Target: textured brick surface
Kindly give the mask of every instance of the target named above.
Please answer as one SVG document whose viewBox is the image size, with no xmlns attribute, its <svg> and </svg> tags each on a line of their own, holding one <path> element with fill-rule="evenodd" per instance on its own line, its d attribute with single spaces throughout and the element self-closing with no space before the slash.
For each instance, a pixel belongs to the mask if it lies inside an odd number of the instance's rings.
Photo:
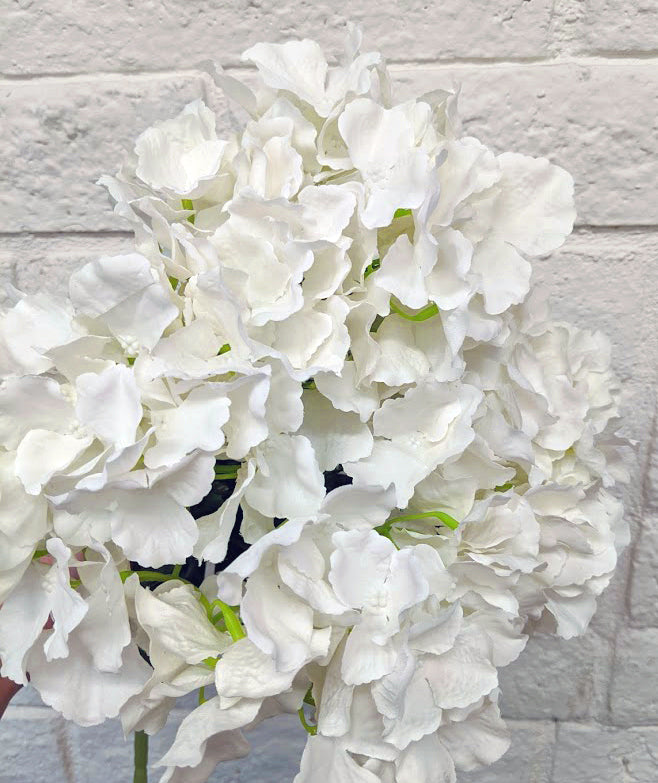
<svg viewBox="0 0 658 783">
<path fill-rule="evenodd" d="M 8 709 L 0 724 L 0 783 L 72 783 L 73 779 L 67 733 L 69 728 L 62 719 L 48 710 L 32 707 L 12 707 Z"/>
<path fill-rule="evenodd" d="M 580 49 L 586 51 L 597 51 L 606 54 L 622 50 L 639 52 L 654 53 L 658 52 L 658 4 L 653 0 L 587 0 L 582 3 L 575 3 L 582 8 L 580 16 L 582 37 Z"/>
<path fill-rule="evenodd" d="M 611 644 L 591 630 L 585 637 L 567 641 L 545 636 L 538 636 L 529 640 L 527 647 L 519 659 L 501 672 L 502 710 L 505 716 L 532 719 L 581 719 L 599 716 L 605 709 L 606 686 L 612 654 Z"/>
<path fill-rule="evenodd" d="M 55 3 L 36 3 L 29 0 L 4 0 L 2 5 L 7 34 L 0 56 L 0 72 L 6 75 L 68 73 L 84 71 L 134 71 L 193 67 L 200 60 L 209 57 L 236 64 L 243 49 L 260 39 L 283 40 L 291 36 L 322 36 L 329 46 L 339 49 L 347 20 L 361 24 L 369 37 L 391 60 L 420 62 L 443 59 L 535 58 L 566 53 L 644 53 L 657 51 L 658 8 L 653 0 L 468 0 L 384 0 L 380 2 L 309 2 L 261 0 L 197 0 L 188 4 L 167 0 L 144 0 L 140 4 L 129 1 L 83 0 Z"/>
<path fill-rule="evenodd" d="M 513 64 L 457 65 L 401 69 L 397 76 L 406 83 L 400 94 L 405 95 L 451 84 L 453 80 L 462 85 L 460 104 L 465 128 L 499 152 L 512 148 L 531 155 L 544 155 L 571 171 L 576 182 L 576 202 L 580 223 L 598 225 L 628 225 L 652 223 L 656 217 L 656 190 L 658 179 L 658 120 L 655 107 L 658 96 L 658 68 L 655 61 L 594 59 L 521 65 Z"/>
<path fill-rule="evenodd" d="M 622 725 L 645 724 L 658 724 L 658 643 L 658 628 L 645 628 L 641 629 L 626 629 L 620 633 L 617 642 L 610 694 L 611 715 L 613 722 Z"/>
<path fill-rule="evenodd" d="M 285 715 L 268 720 L 246 735 L 252 745 L 252 752 L 248 757 L 221 764 L 210 779 L 210 783 L 289 783 L 296 773 L 307 736 L 297 717 Z M 129 781 L 132 775 L 133 753 L 132 742 L 124 739 L 120 724 L 116 721 L 109 721 L 102 725 L 87 729 L 80 729 L 74 726 L 70 727 L 73 766 L 75 783 L 102 783 L 108 771 L 112 770 L 112 779 L 118 781 Z M 172 713 L 166 727 L 149 742 L 149 754 L 150 774 L 153 781 L 157 780 L 162 771 L 156 764 L 171 744 L 183 713 Z"/>
<path fill-rule="evenodd" d="M 344 0 L 312 2 L 261 0 L 195 0 L 185 3 L 174 0 L 118 0 L 84 0 L 42 3 L 10 0 L 5 22 L 9 35 L 0 55 L 1 74 L 78 72 L 82 69 L 103 71 L 190 68 L 206 57 L 236 64 L 242 51 L 259 40 L 284 40 L 290 37 L 322 37 L 330 47 L 341 48 L 347 19 L 362 24 L 370 42 L 375 43 L 387 57 L 398 60 L 430 60 L 439 58 L 528 57 L 549 53 L 552 0 L 468 0 L 389 0 L 355 3 Z"/>
<path fill-rule="evenodd" d="M 101 235 L 96 236 L 64 234 L 45 237 L 23 236 L 13 237 L 6 242 L 4 252 L 10 273 L 17 288 L 29 294 L 46 289 L 53 293 L 66 294 L 71 273 L 89 261 L 100 256 L 130 252 L 133 246 L 131 235 Z"/>
<path fill-rule="evenodd" d="M 236 68 L 240 52 L 257 41 L 312 36 L 334 51 L 340 47 L 348 18 L 363 24 L 366 46 L 379 47 L 393 63 L 400 96 L 461 81 L 461 109 L 466 128 L 499 151 L 510 149 L 547 157 L 569 169 L 575 177 L 580 227 L 560 251 L 535 263 L 535 276 L 551 289 L 555 315 L 584 327 L 602 329 L 611 337 L 615 367 L 623 383 L 624 433 L 637 440 L 631 483 L 623 493 L 635 537 L 584 638 L 568 642 L 536 637 L 522 658 L 502 673 L 503 707 L 514 738 L 509 753 L 491 769 L 459 776 L 459 783 L 640 783 L 658 782 L 658 458 L 655 420 L 658 353 L 658 2 L 651 0 L 366 0 L 360 2 L 289 0 L 140 0 L 0 0 L 0 303 L 6 282 L 30 292 L 42 289 L 64 292 L 69 273 L 91 258 L 124 251 L 130 244 L 123 225 L 113 216 L 104 191 L 94 184 L 99 175 L 117 169 L 139 132 L 153 122 L 174 115 L 186 102 L 203 95 L 218 112 L 218 127 L 225 130 L 237 121 L 219 93 L 195 68 L 207 57 Z M 87 731 L 63 724 L 28 687 L 19 694 L 0 725 L 0 783 L 101 783 L 131 780 L 132 749 L 115 721 Z M 277 718 L 252 732 L 253 755 L 220 768 L 211 783 L 291 783 L 305 739 L 296 718 Z M 184 711 L 178 710 L 164 734 L 152 742 L 152 761 L 166 748 Z"/>
<path fill-rule="evenodd" d="M 655 783 L 658 766 L 658 726 L 625 730 L 614 728 L 569 723 L 559 726 L 557 749 L 552 783 L 641 783 Z"/>
<path fill-rule="evenodd" d="M 654 512 L 646 517 L 644 527 L 638 535 L 631 573 L 630 596 L 629 606 L 631 618 L 634 624 L 641 626 L 658 626 L 658 522 Z"/>
<path fill-rule="evenodd" d="M 155 121 L 175 115 L 186 103 L 204 94 L 200 77 L 172 76 L 166 78 L 148 77 L 63 79 L 10 82 L 1 86 L 0 123 L 3 128 L 3 142 L 0 148 L 0 180 L 8 185 L 0 190 L 0 232 L 118 229 L 120 225 L 113 215 L 104 190 L 94 183 L 102 173 L 116 170 L 139 133 Z"/>
<path fill-rule="evenodd" d="M 497 762 L 489 767 L 469 773 L 463 773 L 457 777 L 460 783 L 551 783 L 551 770 L 555 739 L 555 724 L 550 721 L 509 721 L 512 745 L 505 755 Z"/>
</svg>

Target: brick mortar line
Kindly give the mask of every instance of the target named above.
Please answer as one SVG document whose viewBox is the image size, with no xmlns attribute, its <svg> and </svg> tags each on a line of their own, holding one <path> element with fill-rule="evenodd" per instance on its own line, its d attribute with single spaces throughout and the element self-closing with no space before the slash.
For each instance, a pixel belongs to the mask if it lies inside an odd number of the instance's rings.
<svg viewBox="0 0 658 783">
<path fill-rule="evenodd" d="M 553 740 L 551 748 L 551 760 L 549 773 L 549 781 L 553 783 L 555 779 L 555 771 L 560 729 L 560 723 L 559 719 L 553 719 Z"/>
<path fill-rule="evenodd" d="M 76 783 L 75 765 L 73 759 L 73 750 L 71 746 L 71 740 L 68 725 L 68 720 L 60 719 L 55 730 L 57 748 L 62 762 L 62 767 L 68 783 Z"/>
<path fill-rule="evenodd" d="M 66 238 L 84 238 L 93 239 L 116 238 L 132 238 L 133 232 L 128 229 L 73 230 L 64 229 L 60 230 L 28 231 L 0 231 L 0 239 L 11 240 L 29 239 L 36 240 L 42 240 Z M 617 235 L 628 234 L 634 236 L 644 236 L 658 233 L 658 224 L 632 224 L 624 225 L 614 224 L 608 225 L 576 224 L 572 236 L 577 236 L 584 239 L 589 235 Z"/>
<path fill-rule="evenodd" d="M 546 717 L 542 718 L 518 717 L 507 715 L 503 719 L 509 724 L 540 724 L 545 725 L 552 724 L 556 726 L 565 725 L 595 727 L 605 729 L 633 730 L 638 729 L 654 729 L 658 731 L 658 722 L 635 723 L 617 722 L 591 719 L 559 718 Z M 2 719 L 8 722 L 19 720 L 38 721 L 59 716 L 54 710 L 45 705 L 10 705 Z M 182 719 L 188 715 L 190 711 L 180 708 L 174 708 L 170 714 L 173 719 Z M 74 722 L 62 719 L 61 723 L 66 726 L 70 725 Z"/>
<path fill-rule="evenodd" d="M 628 548 L 628 556 L 629 560 L 626 589 L 624 595 L 624 605 L 626 616 L 629 620 L 628 625 L 634 627 L 632 620 L 632 587 L 635 569 L 636 554 L 640 536 L 645 527 L 643 520 L 645 519 L 651 487 L 651 468 L 654 454 L 658 440 L 658 400 L 654 394 L 651 428 L 646 457 L 639 473 L 640 499 L 639 513 L 640 517 L 639 524 Z M 616 648 L 619 631 L 622 627 L 622 618 L 619 618 L 613 643 L 613 650 L 616 658 Z M 610 702 L 610 696 L 614 675 L 613 669 L 608 686 L 608 702 Z M 609 710 L 612 705 L 608 704 Z"/>
<path fill-rule="evenodd" d="M 616 672 L 617 655 L 620 633 L 625 627 L 632 626 L 624 620 L 632 618 L 632 591 L 635 563 L 635 555 L 642 530 L 641 522 L 631 539 L 628 549 L 628 565 L 622 603 L 625 611 L 618 614 L 614 627 L 614 632 L 611 642 L 610 658 L 611 662 L 607 678 L 604 684 L 606 689 L 605 698 L 605 708 L 611 725 L 618 726 L 614 721 L 614 713 L 612 701 L 612 695 Z M 658 405 L 655 396 L 651 421 L 651 430 L 645 460 L 639 471 L 640 501 L 639 513 L 643 519 L 650 487 L 650 474 L 653 454 L 658 440 Z"/>
<path fill-rule="evenodd" d="M 132 238 L 133 232 L 129 230 L 90 230 L 76 231 L 67 229 L 59 231 L 55 230 L 37 231 L 28 231 L 8 232 L 0 231 L 0 239 L 28 239 L 43 240 L 63 238 L 83 238 L 94 239 L 117 238 Z"/>
<path fill-rule="evenodd" d="M 414 60 L 398 60 L 388 59 L 387 63 L 393 72 L 405 69 L 445 68 L 455 66 L 470 66 L 478 68 L 532 66 L 581 65 L 586 67 L 631 65 L 658 59 L 658 50 L 649 52 L 635 51 L 612 54 L 591 54 L 583 55 L 561 54 L 533 57 L 493 57 L 471 58 L 421 58 Z M 21 83 L 39 82 L 98 81 L 125 78 L 146 79 L 187 76 L 198 78 L 208 75 L 200 66 L 199 68 L 118 70 L 42 72 L 20 74 L 0 73 L 0 86 Z M 255 68 L 235 62 L 221 63 L 227 72 L 234 74 L 247 73 L 255 73 Z"/>
</svg>

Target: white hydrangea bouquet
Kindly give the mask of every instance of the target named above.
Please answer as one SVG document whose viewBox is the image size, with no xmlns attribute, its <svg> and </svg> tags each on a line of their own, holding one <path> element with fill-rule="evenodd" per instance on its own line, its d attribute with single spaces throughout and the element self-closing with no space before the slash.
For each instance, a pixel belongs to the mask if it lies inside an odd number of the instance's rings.
<svg viewBox="0 0 658 783">
<path fill-rule="evenodd" d="M 297 712 L 309 736 L 295 783 L 445 783 L 502 755 L 510 744 L 497 705 L 497 669 L 515 660 L 534 629 L 568 638 L 584 632 L 628 538 L 620 504 L 608 490 L 625 476 L 622 440 L 615 435 L 619 393 L 604 336 L 550 321 L 544 297 L 530 288 L 530 258 L 560 247 L 574 224 L 573 179 L 546 159 L 494 153 L 475 138 L 460 135 L 454 92 L 440 90 L 396 104 L 380 54 L 360 52 L 360 34 L 352 28 L 341 64 L 330 66 L 315 41 L 255 45 L 243 55 L 259 72 L 255 91 L 218 69 L 214 78 L 250 117 L 240 132 L 219 139 L 213 112 L 200 100 L 143 133 L 118 176 L 103 178 L 119 213 L 135 227 L 136 252 L 92 261 L 71 276 L 68 300 L 12 292 L 16 302 L 0 318 L 0 462 L 0 654 L 3 676 L 35 686 L 44 702 L 83 727 L 119 716 L 126 733 L 136 732 L 136 781 L 146 780 L 146 736 L 160 731 L 179 696 L 199 694 L 160 765 L 163 783 L 206 781 L 218 763 L 250 751 L 243 731 L 280 712 Z"/>
</svg>

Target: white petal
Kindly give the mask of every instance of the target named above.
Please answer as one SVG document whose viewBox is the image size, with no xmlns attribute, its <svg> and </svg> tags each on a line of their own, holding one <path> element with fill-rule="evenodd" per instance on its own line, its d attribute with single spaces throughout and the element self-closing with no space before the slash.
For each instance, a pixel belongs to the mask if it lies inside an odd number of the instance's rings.
<svg viewBox="0 0 658 783">
<path fill-rule="evenodd" d="M 420 308 L 428 302 L 428 293 L 425 282 L 425 272 L 418 263 L 414 253 L 414 247 L 411 243 L 407 234 L 401 234 L 391 246 L 382 260 L 380 268 L 377 272 L 376 284 L 395 296 L 401 303 L 411 308 Z"/>
<path fill-rule="evenodd" d="M 275 361 L 271 365 L 272 374 L 270 382 L 270 389 L 266 407 L 266 416 L 270 431 L 284 433 L 296 432 L 303 420 L 303 406 L 301 401 L 302 387 L 300 383 L 292 379 L 281 362 Z"/>
<path fill-rule="evenodd" d="M 41 429 L 34 429 L 27 433 L 19 445 L 16 454 L 15 471 L 29 495 L 38 495 L 53 476 L 68 467 L 92 442 L 92 437 L 81 438 Z"/>
<path fill-rule="evenodd" d="M 356 363 L 348 361 L 344 364 L 340 374 L 324 372 L 314 374 L 314 381 L 319 392 L 329 399 L 335 408 L 342 411 L 352 411 L 359 414 L 361 421 L 367 421 L 377 408 L 379 404 L 379 395 L 375 386 L 359 386 L 356 381 Z"/>
<path fill-rule="evenodd" d="M 133 369 L 121 364 L 117 364 L 108 368 L 97 374 L 87 373 L 79 376 L 76 382 L 77 397 L 76 410 L 79 420 L 100 438 L 105 444 L 112 444 L 120 448 L 133 444 L 135 440 L 137 427 L 143 416 L 140 395 Z"/>
<path fill-rule="evenodd" d="M 400 508 L 405 508 L 414 492 L 415 486 L 430 473 L 432 468 L 419 456 L 416 450 L 405 445 L 399 445 L 387 440 L 376 438 L 370 456 L 358 462 L 346 463 L 343 466 L 345 473 L 354 479 L 354 483 L 358 486 L 370 485 L 386 488 L 393 484 L 396 492 L 396 505 Z"/>
<path fill-rule="evenodd" d="M 136 351 L 140 347 L 153 348 L 165 329 L 178 314 L 178 308 L 174 305 L 170 294 L 154 279 L 149 261 L 138 253 L 114 257 L 104 257 L 89 263 L 71 276 L 69 284 L 71 298 L 77 310 L 88 316 L 100 318 L 117 338 Z"/>
<path fill-rule="evenodd" d="M 382 718 L 376 707 L 369 687 L 359 687 L 355 689 L 352 701 L 349 732 L 341 738 L 346 750 L 353 754 L 380 759 L 392 762 L 398 754 L 397 749 L 389 742 L 388 738 L 383 738 L 383 727 Z"/>
<path fill-rule="evenodd" d="M 324 556 L 310 536 L 305 536 L 295 543 L 281 549 L 277 561 L 279 573 L 283 582 L 298 596 L 308 603 L 315 610 L 323 613 L 339 615 L 347 611 L 348 607 L 342 602 L 338 600 L 334 592 L 325 579 L 326 561 Z"/>
<path fill-rule="evenodd" d="M 497 160 L 502 170 L 502 177 L 498 184 L 500 189 L 491 218 L 496 232 L 502 239 L 515 245 L 520 251 L 533 255 L 541 255 L 559 248 L 571 232 L 576 215 L 573 200 L 574 185 L 572 176 L 563 169 L 550 163 L 546 158 L 534 158 L 509 152 L 498 156 Z"/>
<path fill-rule="evenodd" d="M 214 657 L 226 649 L 227 639 L 215 629 L 208 618 L 206 612 L 195 595 L 192 586 L 170 582 L 165 590 L 160 589 L 155 592 L 139 587 L 135 595 L 135 606 L 138 620 L 151 639 L 182 658 L 189 664 L 197 664 L 209 657 Z"/>
<path fill-rule="evenodd" d="M 78 570 L 85 586 L 91 592 L 87 601 L 88 611 L 84 621 L 78 628 L 77 636 L 90 652 L 94 665 L 102 672 L 118 672 L 122 665 L 123 650 L 131 642 L 131 632 L 123 584 L 121 578 L 108 550 L 101 544 L 96 543 L 92 546 L 104 559 L 105 563 L 78 566 Z"/>
<path fill-rule="evenodd" d="M 449 753 L 441 743 L 436 734 L 429 734 L 421 740 L 410 745 L 401 755 L 396 763 L 396 783 L 456 783 L 455 766 Z"/>
<path fill-rule="evenodd" d="M 223 428 L 229 418 L 231 402 L 227 395 L 224 384 L 207 383 L 191 390 L 184 400 L 176 408 L 162 412 L 156 421 L 156 444 L 147 450 L 144 456 L 145 464 L 151 468 L 174 465 L 191 452 L 197 449 L 213 453 L 219 450 L 224 443 L 225 437 Z"/>
<path fill-rule="evenodd" d="M 460 604 L 455 604 L 443 610 L 435 617 L 416 624 L 412 627 L 409 640 L 410 647 L 416 651 L 440 655 L 451 649 L 461 628 L 463 613 Z"/>
<path fill-rule="evenodd" d="M 439 730 L 439 737 L 452 757 L 457 769 L 467 771 L 492 764 L 500 758 L 510 747 L 509 733 L 496 703 L 486 701 L 484 706 L 465 720 L 445 723 Z"/>
<path fill-rule="evenodd" d="M 136 142 L 137 165 L 136 173 L 139 178 L 156 190 L 167 189 L 181 195 L 187 195 L 196 189 L 201 181 L 208 179 L 215 175 L 219 168 L 226 142 L 217 139 L 215 132 L 215 115 L 200 99 L 186 106 L 176 118 L 161 122 L 149 128 L 140 135 Z"/>
<path fill-rule="evenodd" d="M 88 611 L 88 605 L 80 595 L 70 585 L 69 567 L 72 560 L 72 552 L 59 538 L 49 538 L 46 543 L 46 547 L 50 555 L 54 557 L 55 562 L 44 577 L 44 588 L 50 595 L 50 610 L 53 620 L 53 628 L 44 643 L 44 652 L 48 661 L 58 658 L 64 658 L 69 655 L 68 639 L 70 634 L 81 622 Z"/>
<path fill-rule="evenodd" d="M 224 429 L 227 439 L 226 455 L 230 459 L 242 460 L 248 451 L 261 443 L 268 436 L 268 429 L 266 417 L 269 412 L 271 398 L 277 389 L 271 389 L 269 376 L 260 374 L 242 378 L 227 387 L 227 394 L 231 402 L 230 417 Z M 283 404 L 284 400 L 279 400 L 274 404 Z"/>
<path fill-rule="evenodd" d="M 160 780 L 160 783 L 205 783 L 216 770 L 218 764 L 224 761 L 238 759 L 247 756 L 251 749 L 249 744 L 240 730 L 221 731 L 212 736 L 206 741 L 201 762 L 192 768 L 188 767 L 169 767 Z"/>
<path fill-rule="evenodd" d="M 289 436 L 279 435 L 269 439 L 260 449 L 262 465 L 245 493 L 245 497 L 249 504 L 266 516 L 285 518 L 297 518 L 313 516 L 317 512 L 325 494 L 324 482 L 310 441 L 302 436 Z"/>
<path fill-rule="evenodd" d="M 234 490 L 230 497 L 226 499 L 216 511 L 206 516 L 197 518 L 197 523 L 199 530 L 199 539 L 195 548 L 195 555 L 198 559 L 220 564 L 226 556 L 229 539 L 235 524 L 238 509 L 245 491 L 255 474 L 255 464 L 250 461 L 239 470 Z M 236 604 L 238 600 L 230 600 L 230 605 Z M 251 551 L 252 547 L 247 551 Z"/>
<path fill-rule="evenodd" d="M 328 66 L 324 55 L 317 42 L 305 39 L 298 41 L 289 41 L 283 44 L 259 43 L 243 52 L 242 59 L 255 63 L 265 84 L 276 89 L 288 91 L 310 104 L 322 115 L 328 113 L 328 109 L 325 94 L 325 83 Z"/>
<path fill-rule="evenodd" d="M 28 660 L 31 682 L 45 703 L 61 713 L 66 720 L 71 720 L 82 726 L 97 725 L 107 719 L 116 717 L 124 703 L 132 696 L 141 690 L 149 677 L 151 669 L 141 657 L 136 645 L 131 645 L 124 650 L 122 669 L 118 673 L 99 672 L 85 648 L 73 635 L 69 638 L 70 654 L 68 658 L 47 662 L 37 643 L 33 649 Z"/>
<path fill-rule="evenodd" d="M 241 604 L 241 614 L 248 636 L 263 652 L 272 657 L 277 670 L 281 672 L 297 670 L 309 661 L 323 656 L 327 652 L 329 641 L 330 629 L 315 630 L 313 626 L 313 613 L 312 609 L 279 583 L 274 574 L 269 570 L 261 570 L 252 575 L 247 582 L 246 592 Z"/>
<path fill-rule="evenodd" d="M 391 314 L 385 318 L 376 334 L 376 343 L 380 349 L 380 354 L 370 375 L 370 381 L 378 381 L 390 386 L 399 386 L 420 381 L 429 373 L 431 366 L 424 347 L 417 344 L 414 324 L 397 315 Z"/>
<path fill-rule="evenodd" d="M 338 596 L 346 605 L 359 609 L 378 604 L 390 571 L 391 560 L 395 547 L 389 539 L 369 530 L 352 530 L 334 533 L 332 538 L 335 548 L 330 557 L 331 567 L 328 578 Z"/>
<path fill-rule="evenodd" d="M 25 434 L 33 429 L 44 429 L 65 432 L 74 420 L 72 408 L 69 401 L 63 395 L 59 384 L 54 379 L 38 376 L 27 376 L 7 379 L 0 390 L 0 441 L 9 449 L 15 449 Z"/>
<path fill-rule="evenodd" d="M 305 415 L 299 434 L 307 437 L 312 444 L 321 471 L 328 471 L 345 462 L 358 460 L 369 455 L 372 448 L 373 439 L 369 427 L 362 423 L 356 414 L 337 411 L 327 399 L 316 391 L 306 391 L 303 396 Z"/>
<path fill-rule="evenodd" d="M 237 641 L 226 650 L 215 667 L 215 680 L 218 695 L 225 697 L 263 698 L 281 693 L 291 687 L 295 672 L 284 673 L 278 672 L 271 657 L 262 652 L 251 640 L 245 638 Z"/>
<path fill-rule="evenodd" d="M 595 596 L 587 592 L 571 597 L 561 595 L 556 591 L 549 591 L 546 604 L 547 608 L 554 617 L 557 624 L 556 633 L 564 639 L 568 639 L 584 634 L 596 609 Z"/>
<path fill-rule="evenodd" d="M 27 495 L 21 482 L 16 474 L 15 453 L 5 451 L 0 458 L 0 571 L 16 563 L 9 555 L 10 547 L 21 553 L 20 560 L 27 556 L 31 557 L 34 549 L 40 540 L 45 536 L 48 529 L 47 517 L 48 507 L 44 497 L 36 497 Z"/>
<path fill-rule="evenodd" d="M 25 661 L 27 654 L 39 636 L 50 612 L 50 596 L 45 590 L 42 576 L 34 566 L 27 570 L 22 579 L 0 607 L 0 659 L 2 663 L 2 675 L 18 683 L 27 684 Z"/>
<path fill-rule="evenodd" d="M 73 312 L 69 303 L 59 301 L 48 294 L 40 292 L 32 296 L 26 296 L 21 299 L 0 318 L 0 370 L 3 375 L 18 374 L 38 374 L 46 371 L 52 367 L 54 361 L 46 354 L 51 349 L 71 341 L 80 335 L 73 324 Z"/>
<path fill-rule="evenodd" d="M 341 675 L 347 685 L 358 685 L 373 682 L 390 673 L 394 668 L 399 652 L 394 642 L 389 641 L 383 644 L 378 644 L 373 641 L 371 632 L 367 627 L 356 626 L 348 636 L 341 665 Z"/>
<path fill-rule="evenodd" d="M 438 657 L 426 658 L 422 667 L 432 689 L 438 706 L 447 709 L 457 707 L 467 707 L 475 703 L 483 696 L 488 695 L 498 684 L 497 671 L 489 659 L 490 651 L 486 638 L 476 627 L 463 630 L 452 649 Z"/>
<path fill-rule="evenodd" d="M 190 507 L 200 502 L 210 491 L 214 477 L 215 458 L 211 455 L 197 452 L 188 456 L 180 461 L 176 466 L 159 471 L 152 471 L 150 479 L 151 486 L 160 489 L 164 488 L 171 497 L 183 506 Z"/>
<path fill-rule="evenodd" d="M 232 577 L 237 576 L 240 582 L 255 572 L 263 559 L 275 547 L 287 547 L 298 541 L 307 522 L 306 520 L 292 520 L 266 534 L 260 538 L 221 572 L 217 576 L 220 592 L 224 589 L 228 589 L 236 581 Z"/>
<path fill-rule="evenodd" d="M 512 245 L 494 237 L 485 240 L 477 245 L 473 256 L 472 269 L 480 277 L 480 289 L 484 297 L 485 311 L 489 314 L 500 314 L 512 305 L 522 302 L 529 291 L 532 267 L 515 249 Z"/>
<path fill-rule="evenodd" d="M 447 141 L 446 149 L 449 154 L 437 171 L 440 186 L 438 203 L 431 217 L 432 222 L 444 226 L 451 225 L 456 208 L 467 198 L 492 186 L 500 177 L 499 166 L 492 152 L 476 139 L 471 137 Z"/>
<path fill-rule="evenodd" d="M 329 242 L 338 242 L 343 231 L 349 222 L 356 206 L 356 199 L 353 193 L 345 188 L 334 185 L 307 186 L 298 194 L 298 202 L 305 206 L 302 239 L 309 241 L 325 240 Z"/>
<path fill-rule="evenodd" d="M 341 661 L 345 642 L 341 642 L 325 671 L 325 675 L 322 685 L 322 694 L 317 717 L 318 729 L 320 735 L 338 737 L 343 736 L 349 730 L 350 722 L 351 705 L 355 686 L 346 684 L 342 678 L 341 667 Z"/>
<path fill-rule="evenodd" d="M 425 152 L 415 146 L 415 118 L 412 113 L 425 104 L 401 105 L 387 110 L 369 98 L 357 98 L 349 103 L 339 118 L 338 123 L 341 134 L 346 143 L 352 163 L 360 172 L 369 191 L 369 198 L 361 219 L 367 228 L 390 225 L 396 208 L 418 208 L 424 200 L 429 178 L 429 159 Z"/>
<path fill-rule="evenodd" d="M 202 762 L 207 741 L 214 736 L 222 734 L 231 748 L 244 749 L 244 740 L 240 743 L 236 743 L 231 736 L 225 736 L 231 731 L 245 726 L 255 719 L 261 705 L 261 700 L 242 699 L 230 708 L 221 709 L 219 697 L 215 697 L 209 700 L 188 714 L 181 723 L 172 746 L 157 764 L 158 766 L 179 767 L 195 767 Z"/>
<path fill-rule="evenodd" d="M 198 535 L 198 530 L 191 514 L 164 492 L 145 490 L 124 491 L 116 490 L 113 496 L 108 496 L 108 508 L 112 509 L 114 502 L 117 507 L 111 521 L 113 538 L 129 559 L 139 562 L 141 566 L 158 568 L 167 563 L 183 563 L 191 554 Z"/>
<path fill-rule="evenodd" d="M 341 740 L 316 735 L 309 737 L 301 761 L 300 771 L 294 779 L 293 783 L 317 783 L 317 776 L 318 770 L 322 770 L 323 779 L 332 783 L 380 783 L 380 778 L 359 765 L 344 748 Z"/>
<path fill-rule="evenodd" d="M 378 487 L 358 487 L 351 485 L 336 488 L 327 494 L 320 511 L 328 516 L 338 525 L 345 529 L 358 529 L 365 528 L 370 529 L 383 523 L 388 517 L 396 504 L 395 493 L 393 487 L 383 490 Z"/>
<path fill-rule="evenodd" d="M 417 670 L 403 691 L 403 709 L 398 715 L 384 720 L 386 740 L 401 750 L 420 740 L 426 735 L 434 733 L 437 729 L 442 719 L 442 711 L 437 705 L 431 689 L 425 677 Z"/>
</svg>

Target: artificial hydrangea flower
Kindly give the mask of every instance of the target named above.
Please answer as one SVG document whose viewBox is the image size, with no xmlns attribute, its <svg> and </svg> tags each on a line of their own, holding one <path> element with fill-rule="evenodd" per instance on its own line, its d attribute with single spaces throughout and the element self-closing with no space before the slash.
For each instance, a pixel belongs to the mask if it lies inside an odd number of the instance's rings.
<svg viewBox="0 0 658 783">
<path fill-rule="evenodd" d="M 559 248 L 574 226 L 573 179 L 544 158 L 492 152 L 476 138 L 460 135 L 455 93 L 438 90 L 414 100 L 396 103 L 381 55 L 360 50 L 361 36 L 352 29 L 340 64 L 331 66 L 315 41 L 255 45 L 243 57 L 258 70 L 255 90 L 215 69 L 216 80 L 250 115 L 241 131 L 223 134 L 202 100 L 144 132 L 117 177 L 103 177 L 116 209 L 135 229 L 135 252 L 90 262 L 71 276 L 68 298 L 19 294 L 0 318 L 0 655 L 3 675 L 35 686 L 46 703 L 83 726 L 119 716 L 125 731 L 159 732 L 179 697 L 195 692 L 200 696 L 162 760 L 162 783 L 203 783 L 220 761 L 248 753 L 244 731 L 279 712 L 297 712 L 310 735 L 295 783 L 329 779 L 338 783 L 432 783 L 495 761 L 510 744 L 498 708 L 498 669 L 514 661 L 535 629 L 569 638 L 585 631 L 628 536 L 620 504 L 609 491 L 626 476 L 616 429 L 620 393 L 604 336 L 551 320 L 545 299 L 531 287 L 531 258 Z"/>
</svg>

